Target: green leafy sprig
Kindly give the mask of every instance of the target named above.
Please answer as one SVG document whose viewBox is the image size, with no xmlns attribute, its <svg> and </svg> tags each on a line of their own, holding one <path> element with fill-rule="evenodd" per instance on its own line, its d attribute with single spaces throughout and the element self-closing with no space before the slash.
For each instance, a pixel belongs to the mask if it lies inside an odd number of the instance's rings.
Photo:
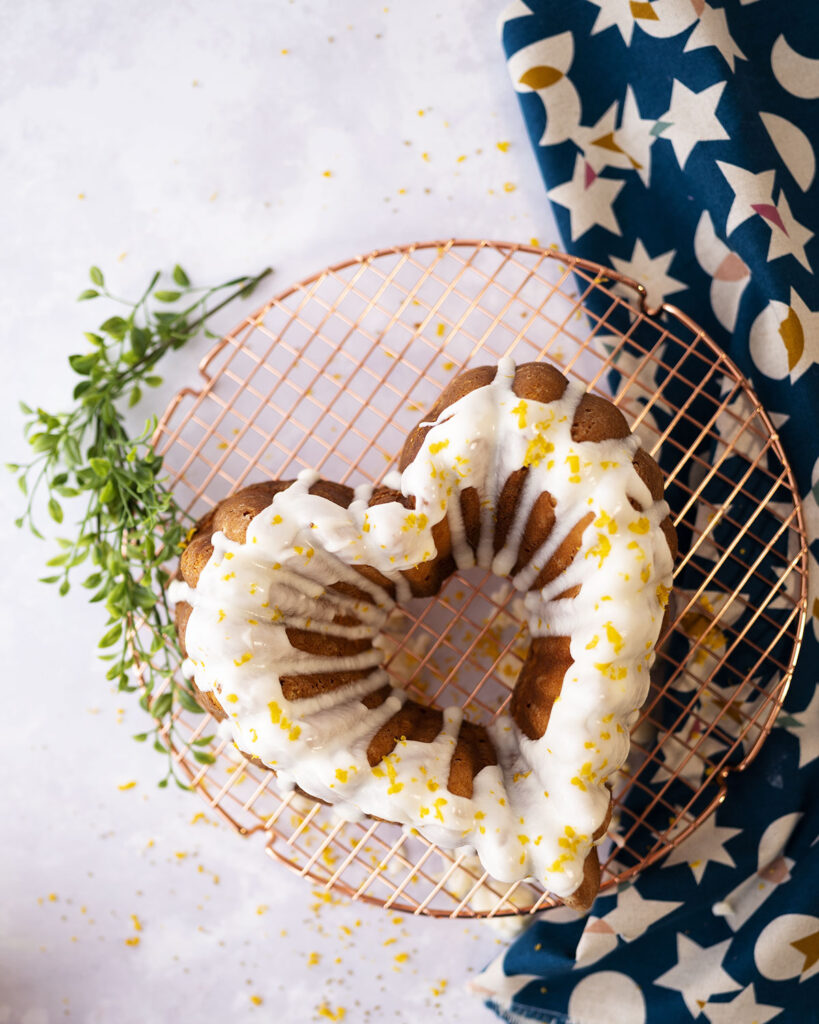
<svg viewBox="0 0 819 1024">
<path fill-rule="evenodd" d="M 179 349 L 200 334 L 217 337 L 204 326 L 212 315 L 237 298 L 246 298 L 271 269 L 213 287 L 195 288 L 179 264 L 172 271 L 173 287 L 164 286 L 158 271 L 136 302 L 110 293 L 100 268 L 90 268 L 91 287 L 79 294 L 81 302 L 103 298 L 122 307 L 120 314 L 108 317 L 95 332 L 86 332 L 90 350 L 69 357 L 70 368 L 81 378 L 73 389 L 73 403 L 67 412 L 52 413 L 20 403 L 27 420 L 24 430 L 33 455 L 29 462 L 9 465 L 28 504 L 16 523 L 18 527 L 28 526 L 37 538 L 44 538 L 35 521 L 35 512 L 44 502 L 49 516 L 59 525 L 65 520 L 62 498 L 83 509 L 72 537 L 57 537 L 60 552 L 45 563 L 53 572 L 41 581 L 58 586 L 60 595 L 66 595 L 81 565 L 87 573 L 81 585 L 90 592 L 90 602 L 103 602 L 109 617 L 99 645 L 108 664 L 107 677 L 122 691 L 141 690 L 140 704 L 153 718 L 152 728 L 134 737 L 141 742 L 152 739 L 154 747 L 168 758 L 168 770 L 158 785 L 165 787 L 172 776 L 181 785 L 171 753 L 174 740 L 174 715 L 180 706 L 193 713 L 202 711 L 177 671 L 182 656 L 164 589 L 169 579 L 168 563 L 179 555 L 190 520 L 175 501 L 162 474 L 162 459 L 150 445 L 157 418 L 150 416 L 138 437 L 129 436 L 123 411 L 138 404 L 146 390 L 163 383 L 155 368 L 168 351 Z M 214 759 L 205 749 L 212 736 L 192 741 L 193 756 L 202 764 Z"/>
</svg>

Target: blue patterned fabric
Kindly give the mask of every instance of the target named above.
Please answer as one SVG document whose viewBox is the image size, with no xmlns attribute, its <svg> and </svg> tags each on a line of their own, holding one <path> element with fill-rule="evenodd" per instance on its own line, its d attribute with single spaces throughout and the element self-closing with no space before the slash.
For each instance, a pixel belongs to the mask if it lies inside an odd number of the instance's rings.
<svg viewBox="0 0 819 1024">
<path fill-rule="evenodd" d="M 815 145 L 819 135 L 819 5 L 795 0 L 652 0 L 515 0 L 501 18 L 502 38 L 512 78 L 566 250 L 615 268 L 647 285 L 650 308 L 667 299 L 698 322 L 749 377 L 781 436 L 797 480 L 810 542 L 809 618 L 802 650 L 782 714 L 749 769 L 730 777 L 726 802 L 692 836 L 617 892 L 599 897 L 587 919 L 562 909 L 546 913 L 471 985 L 503 1018 L 581 1024 L 636 1024 L 698 1020 L 716 1024 L 819 1021 L 819 532 L 819 200 Z M 735 523 L 756 514 L 757 536 L 776 548 L 753 579 L 744 582 L 729 564 L 717 583 L 728 590 L 742 584 L 746 618 L 790 555 L 779 532 L 786 496 L 769 490 L 765 457 L 746 487 L 769 504 L 734 499 L 730 458 L 703 495 L 716 508 L 728 506 Z M 769 685 L 776 669 L 770 662 L 751 664 L 745 651 L 716 680 L 727 691 L 744 672 Z M 775 643 L 788 601 L 769 606 L 761 644 L 787 660 L 787 647 Z M 703 550 L 677 582 L 695 591 L 709 553 Z M 696 440 L 696 425 L 679 425 L 674 433 L 685 445 Z M 670 418 L 659 401 L 650 412 L 661 429 Z M 707 417 L 714 403 L 705 395 L 691 418 Z M 673 366 L 683 354 L 668 345 L 663 360 Z M 654 367 L 651 386 L 663 386 L 662 372 Z M 732 527 L 719 526 L 726 544 Z M 705 372 L 691 365 L 694 381 Z"/>
</svg>

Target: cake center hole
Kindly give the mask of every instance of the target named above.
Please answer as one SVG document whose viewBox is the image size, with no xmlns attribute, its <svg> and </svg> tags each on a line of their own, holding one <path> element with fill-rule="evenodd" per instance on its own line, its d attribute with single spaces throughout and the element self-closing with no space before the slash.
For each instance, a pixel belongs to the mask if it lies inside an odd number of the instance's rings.
<svg viewBox="0 0 819 1024">
<path fill-rule="evenodd" d="M 509 700 L 529 648 L 529 635 L 524 616 L 523 596 L 509 582 L 485 569 L 474 568 L 453 573 L 436 597 L 413 599 L 393 610 L 376 644 L 385 651 L 385 666 L 393 685 L 404 689 L 420 703 L 440 708 L 455 706 L 462 707 L 471 722 L 487 725 L 505 707 Z"/>
</svg>

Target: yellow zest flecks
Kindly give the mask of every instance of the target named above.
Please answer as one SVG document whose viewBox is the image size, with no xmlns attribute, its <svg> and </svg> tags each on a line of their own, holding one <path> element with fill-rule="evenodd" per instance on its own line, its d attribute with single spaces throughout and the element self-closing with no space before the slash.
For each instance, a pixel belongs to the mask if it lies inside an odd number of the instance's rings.
<svg viewBox="0 0 819 1024">
<path fill-rule="evenodd" d="M 234 557 L 234 553 L 229 551 L 226 551 L 224 555 L 225 560 L 232 560 Z"/>
<path fill-rule="evenodd" d="M 263 998 L 255 993 L 249 997 L 251 1003 L 255 1006 L 259 1006 L 263 1004 Z"/>
<path fill-rule="evenodd" d="M 659 584 L 656 589 L 657 598 L 661 607 L 665 608 L 669 602 L 670 590 L 662 584 Z"/>
<path fill-rule="evenodd" d="M 133 936 L 133 937 L 125 939 L 125 945 L 132 947 L 138 946 L 140 942 L 139 936 Z"/>
<path fill-rule="evenodd" d="M 248 731 L 252 742 L 254 743 L 258 742 L 258 734 L 255 728 L 250 727 Z"/>
<path fill-rule="evenodd" d="M 636 534 L 647 534 L 650 528 L 650 523 L 648 517 L 642 516 L 635 521 L 629 524 L 628 530 Z"/>
<path fill-rule="evenodd" d="M 334 1011 L 325 1001 L 315 1010 L 319 1016 L 332 1021 L 337 1022 L 343 1021 L 346 1014 L 345 1007 L 337 1006 Z"/>
<path fill-rule="evenodd" d="M 428 779 L 426 783 L 427 788 L 432 792 L 436 791 L 440 788 L 439 783 L 432 779 Z"/>
<path fill-rule="evenodd" d="M 616 665 L 611 662 L 606 663 L 594 663 L 594 667 L 613 681 L 617 681 L 626 678 L 627 674 L 627 667 L 624 665 Z"/>
<path fill-rule="evenodd" d="M 430 444 L 429 449 L 429 453 L 434 456 L 444 449 L 449 446 L 449 439 L 444 440 Z"/>
<path fill-rule="evenodd" d="M 307 966 L 310 967 L 318 965 L 320 962 L 321 957 L 320 953 L 314 951 L 309 953 L 307 961 Z"/>
<path fill-rule="evenodd" d="M 599 636 L 595 634 L 590 642 L 585 645 L 585 650 L 591 650 L 597 647 L 599 640 Z"/>
<path fill-rule="evenodd" d="M 223 609 L 219 609 L 217 622 L 220 623 L 225 620 L 226 614 Z"/>
<path fill-rule="evenodd" d="M 235 667 L 240 667 L 250 661 L 253 657 L 252 653 L 246 651 L 239 659 L 233 659 Z"/>
<path fill-rule="evenodd" d="M 282 717 L 282 709 L 275 700 L 268 703 L 268 708 L 270 712 L 270 716 L 272 724 L 278 724 Z"/>
<path fill-rule="evenodd" d="M 385 772 L 390 784 L 387 789 L 387 795 L 397 794 L 403 790 L 404 784 L 397 781 L 397 770 L 393 759 L 393 755 L 387 755 L 383 760 L 385 771 L 374 767 L 372 770 L 374 776 L 384 778 Z"/>
<path fill-rule="evenodd" d="M 525 428 L 527 424 L 526 416 L 528 407 L 526 401 L 520 400 L 516 406 L 511 410 L 511 414 L 518 417 L 518 426 L 521 430 Z"/>
<path fill-rule="evenodd" d="M 554 444 L 543 437 L 542 434 L 537 434 L 529 443 L 523 461 L 523 466 L 537 466 L 549 454 L 554 451 Z"/>
<path fill-rule="evenodd" d="M 444 822 L 443 812 L 442 814 L 441 808 L 446 805 L 448 801 L 443 797 L 441 797 L 436 799 L 433 803 L 435 810 L 435 815 L 440 821 Z"/>
<path fill-rule="evenodd" d="M 129 790 L 133 788 L 137 785 L 137 781 L 131 781 L 118 785 L 118 789 L 122 791 Z"/>
<path fill-rule="evenodd" d="M 226 573 L 223 577 L 223 580 L 228 581 L 233 578 L 235 578 L 236 574 L 235 572 L 228 572 L 230 573 Z"/>
<path fill-rule="evenodd" d="M 420 532 L 426 527 L 428 520 L 427 515 L 423 513 L 417 514 L 411 511 L 405 518 L 404 526 L 402 526 L 402 532 L 406 532 L 414 528 Z"/>
<path fill-rule="evenodd" d="M 594 523 L 594 526 L 598 528 L 607 528 L 610 535 L 611 534 L 617 534 L 617 522 L 605 511 L 601 511 L 600 515 Z"/>
<path fill-rule="evenodd" d="M 601 568 L 611 551 L 611 543 L 608 536 L 604 533 L 598 532 L 598 544 L 586 551 L 585 558 L 599 558 L 599 568 Z"/>
<path fill-rule="evenodd" d="M 625 642 L 622 636 L 610 621 L 605 624 L 608 643 L 612 644 L 615 654 L 619 654 L 622 649 L 623 649 Z"/>
<path fill-rule="evenodd" d="M 649 583 L 651 575 L 651 571 L 650 566 L 647 564 L 642 567 L 640 574 L 640 579 L 645 583 Z"/>
<path fill-rule="evenodd" d="M 239 699 L 237 694 L 232 693 L 226 695 L 225 700 L 231 703 L 237 703 Z"/>
<path fill-rule="evenodd" d="M 568 479 L 570 483 L 581 483 L 580 470 L 580 460 L 579 455 L 571 454 L 566 457 L 566 462 L 569 466 L 570 472 Z"/>
</svg>

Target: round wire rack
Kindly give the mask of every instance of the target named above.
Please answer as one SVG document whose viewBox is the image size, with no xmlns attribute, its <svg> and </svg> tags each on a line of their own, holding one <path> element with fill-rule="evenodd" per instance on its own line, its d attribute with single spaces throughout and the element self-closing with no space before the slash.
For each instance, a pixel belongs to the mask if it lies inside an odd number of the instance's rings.
<svg viewBox="0 0 819 1024">
<path fill-rule="evenodd" d="M 671 305 L 647 310 L 645 288 L 611 270 L 558 252 L 510 243 L 452 240 L 380 250 L 325 269 L 273 298 L 214 346 L 199 367 L 201 381 L 175 395 L 154 435 L 179 504 L 197 518 L 231 492 L 259 478 L 292 477 L 305 466 L 348 485 L 379 482 L 395 464 L 405 437 L 456 372 L 510 355 L 518 362 L 546 359 L 621 407 L 666 476 L 666 494 L 681 541 L 670 626 L 660 645 L 650 693 L 633 730 L 630 759 L 615 778 L 612 824 L 601 849 L 602 890 L 623 882 L 676 847 L 725 799 L 729 774 L 746 768 L 767 736 L 784 698 L 805 628 L 807 546 L 795 483 L 773 424 L 738 368 L 692 321 Z M 534 912 L 559 902 L 533 882 L 507 884 L 491 879 L 469 852 L 443 850 L 398 826 L 378 821 L 340 822 L 331 808 L 294 793 L 279 793 L 274 774 L 247 761 L 207 716 L 181 710 L 175 718 L 172 751 L 180 772 L 213 808 L 243 836 L 262 835 L 266 854 L 327 890 L 394 909 L 437 916 L 491 916 Z M 385 665 L 395 682 L 423 702 L 463 706 L 471 719 L 488 723 L 508 702 L 528 646 L 519 598 L 503 581 L 475 568 L 452 577 L 436 599 L 412 602 L 392 615 L 384 635 Z M 193 741 L 213 733 L 211 765 L 195 760 Z"/>
</svg>

